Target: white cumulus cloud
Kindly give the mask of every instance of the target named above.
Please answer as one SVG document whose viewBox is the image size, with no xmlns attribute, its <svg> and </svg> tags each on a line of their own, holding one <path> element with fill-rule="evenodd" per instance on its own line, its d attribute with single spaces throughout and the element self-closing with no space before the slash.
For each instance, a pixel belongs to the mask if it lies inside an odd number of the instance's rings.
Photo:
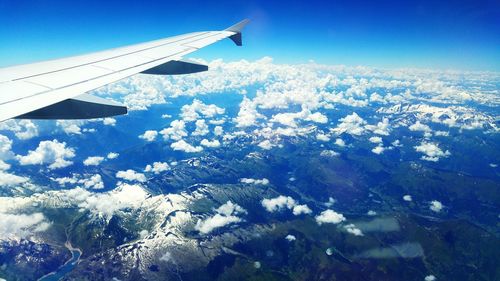
<svg viewBox="0 0 500 281">
<path fill-rule="evenodd" d="M 75 152 L 73 148 L 66 147 L 66 143 L 55 140 L 49 141 L 41 141 L 38 146 L 35 150 L 30 150 L 26 156 L 17 155 L 16 157 L 20 164 L 23 165 L 49 164 L 49 169 L 53 169 L 64 168 L 74 163 L 67 158 L 71 158 L 75 157 Z"/>
<path fill-rule="evenodd" d="M 315 217 L 316 221 L 319 225 L 327 223 L 331 223 L 336 224 L 340 223 L 346 220 L 346 219 L 343 215 L 332 210 L 328 209 L 320 213 L 321 214 Z"/>
<path fill-rule="evenodd" d="M 99 156 L 92 156 L 87 158 L 83 161 L 83 164 L 86 166 L 96 166 L 100 164 L 106 158 Z"/>
<path fill-rule="evenodd" d="M 174 150 L 179 151 L 183 151 L 187 153 L 195 153 L 203 151 L 203 147 L 199 146 L 194 146 L 181 139 L 181 140 L 178 141 L 171 144 L 171 148 Z"/>
<path fill-rule="evenodd" d="M 116 177 L 122 179 L 129 181 L 133 181 L 144 182 L 147 180 L 144 174 L 136 172 L 136 171 L 129 169 L 125 171 L 119 171 L 116 173 Z"/>
</svg>

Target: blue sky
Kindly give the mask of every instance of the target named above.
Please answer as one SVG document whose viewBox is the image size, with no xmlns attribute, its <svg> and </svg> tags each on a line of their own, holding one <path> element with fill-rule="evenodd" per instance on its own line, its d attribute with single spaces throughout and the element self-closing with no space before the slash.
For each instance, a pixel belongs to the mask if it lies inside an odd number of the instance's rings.
<svg viewBox="0 0 500 281">
<path fill-rule="evenodd" d="M 271 55 L 277 62 L 290 63 L 301 63 L 312 59 L 318 63 L 394 67 L 450 68 L 472 70 L 500 70 L 500 2 L 496 0 L 470 0 L 448 1 L 415 0 L 399 1 L 315 1 L 188 1 L 110 1 L 81 0 L 67 1 L 43 0 L 34 1 L 0 0 L 0 67 L 84 53 L 176 35 L 193 31 L 222 29 L 244 18 L 253 20 L 244 33 L 245 48 L 235 48 L 230 41 L 222 42 L 195 53 L 191 56 L 207 59 L 222 58 L 226 60 L 253 59 Z"/>
</svg>

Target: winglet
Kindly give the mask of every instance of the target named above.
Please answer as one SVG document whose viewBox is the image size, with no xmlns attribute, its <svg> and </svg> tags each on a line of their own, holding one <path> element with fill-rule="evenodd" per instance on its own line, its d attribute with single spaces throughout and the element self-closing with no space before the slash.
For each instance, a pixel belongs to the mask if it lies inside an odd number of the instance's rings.
<svg viewBox="0 0 500 281">
<path fill-rule="evenodd" d="M 244 20 L 230 27 L 225 29 L 225 31 L 228 31 L 235 32 L 235 34 L 229 37 L 237 46 L 242 46 L 242 37 L 241 30 L 251 21 L 247 19 L 244 19 Z"/>
</svg>

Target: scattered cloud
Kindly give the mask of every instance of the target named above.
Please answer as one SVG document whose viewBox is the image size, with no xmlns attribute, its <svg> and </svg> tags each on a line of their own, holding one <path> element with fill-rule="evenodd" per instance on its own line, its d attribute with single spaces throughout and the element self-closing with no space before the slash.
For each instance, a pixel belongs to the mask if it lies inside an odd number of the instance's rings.
<svg viewBox="0 0 500 281">
<path fill-rule="evenodd" d="M 440 202 L 436 200 L 434 200 L 430 202 L 430 207 L 429 205 L 430 210 L 431 210 L 437 213 L 441 211 L 443 208 L 443 204 Z"/>
<path fill-rule="evenodd" d="M 12 131 L 17 138 L 21 140 L 26 140 L 30 139 L 39 135 L 39 130 L 37 125 L 30 120 L 19 120 L 11 119 L 6 121 L 0 122 L 0 131 Z"/>
<path fill-rule="evenodd" d="M 360 229 L 358 228 L 353 224 L 347 224 L 349 225 L 345 225 L 344 228 L 347 232 L 356 236 L 364 236 L 364 235 Z"/>
<path fill-rule="evenodd" d="M 328 209 L 320 213 L 321 214 L 315 217 L 317 224 L 319 225 L 329 223 L 337 224 L 342 222 L 346 220 L 346 219 L 343 215 L 332 210 Z"/>
<path fill-rule="evenodd" d="M 206 139 L 203 139 L 200 143 L 202 146 L 214 148 L 219 147 L 221 145 L 219 141 L 218 140 L 214 140 L 210 141 Z"/>
<path fill-rule="evenodd" d="M 429 275 L 425 277 L 424 280 L 425 281 L 434 281 L 438 279 L 433 275 Z"/>
<path fill-rule="evenodd" d="M 0 212 L 0 240 L 28 238 L 38 232 L 42 232 L 46 230 L 51 226 L 49 222 L 42 213 L 22 214 L 13 214 Z"/>
<path fill-rule="evenodd" d="M 311 214 L 312 210 L 305 204 L 299 205 L 292 197 L 280 195 L 279 197 L 268 199 L 263 199 L 261 202 L 262 206 L 269 212 L 273 212 L 280 211 L 286 208 L 287 209 L 291 210 L 294 215 L 298 216 L 302 214 Z"/>
<path fill-rule="evenodd" d="M 188 135 L 186 128 L 185 122 L 182 120 L 175 120 L 170 123 L 170 127 L 162 130 L 159 133 L 163 136 L 164 140 L 170 140 L 168 139 L 176 140 L 180 140 Z"/>
<path fill-rule="evenodd" d="M 216 214 L 203 220 L 198 220 L 195 226 L 196 230 L 203 234 L 207 234 L 218 228 L 226 226 L 230 224 L 241 222 L 243 220 L 237 215 L 245 214 L 247 211 L 237 204 L 228 201 L 215 210 Z"/>
<path fill-rule="evenodd" d="M 111 152 L 107 154 L 107 159 L 115 159 L 120 155 L 117 153 Z"/>
<path fill-rule="evenodd" d="M 273 146 L 269 140 L 265 140 L 261 142 L 257 145 L 263 149 L 268 150 L 272 149 Z"/>
<path fill-rule="evenodd" d="M 197 153 L 203 151 L 203 147 L 199 146 L 193 146 L 182 139 L 178 141 L 173 143 L 172 143 L 170 147 L 174 150 L 179 151 L 183 151 L 187 153 Z"/>
<path fill-rule="evenodd" d="M 312 212 L 312 211 L 307 205 L 303 204 L 304 205 L 295 205 L 292 210 L 293 214 L 297 216 L 303 214 L 311 214 Z"/>
<path fill-rule="evenodd" d="M 107 126 L 115 126 L 116 124 L 116 120 L 117 119 L 108 117 L 103 119 L 103 124 Z"/>
<path fill-rule="evenodd" d="M 346 145 L 343 139 L 339 138 L 338 137 L 335 141 L 335 143 L 336 145 L 341 147 L 345 147 Z"/>
<path fill-rule="evenodd" d="M 378 144 L 382 143 L 382 138 L 377 136 L 372 136 L 374 137 L 370 137 L 369 140 L 369 141 L 373 143 Z"/>
<path fill-rule="evenodd" d="M 209 128 L 204 119 L 199 119 L 201 120 L 196 120 L 195 124 L 196 126 L 195 131 L 191 134 L 194 136 L 202 136 L 206 135 L 210 132 L 209 129 Z"/>
<path fill-rule="evenodd" d="M 19 176 L 5 172 L 0 170 L 0 186 L 8 186 L 6 187 L 18 186 L 28 182 L 29 180 L 29 178 Z"/>
<path fill-rule="evenodd" d="M 355 136 L 357 136 L 361 135 L 365 133 L 365 129 L 364 126 L 366 125 L 366 121 L 362 118 L 355 112 L 351 113 L 353 114 L 348 115 L 343 118 L 339 119 L 339 123 L 336 128 L 332 129 L 331 128 L 332 132 L 339 134 L 339 135 L 345 133 Z"/>
<path fill-rule="evenodd" d="M 316 136 L 316 139 L 320 141 L 327 142 L 331 141 L 330 140 L 330 137 L 328 135 L 320 133 L 319 132 Z"/>
<path fill-rule="evenodd" d="M 341 154 L 337 152 L 332 150 L 324 150 L 320 152 L 320 156 L 325 157 L 335 157 L 340 155 Z"/>
<path fill-rule="evenodd" d="M 158 132 L 154 130 L 147 130 L 141 135 L 139 135 L 139 138 L 143 139 L 149 142 L 151 142 L 155 140 L 158 134 Z"/>
<path fill-rule="evenodd" d="M 184 105 L 181 109 L 181 117 L 184 121 L 189 122 L 195 121 L 201 117 L 208 118 L 212 118 L 218 115 L 225 113 L 225 109 L 219 107 L 214 104 L 207 105 L 197 99 L 194 99 L 191 105 Z"/>
<path fill-rule="evenodd" d="M 423 142 L 419 145 L 414 147 L 417 152 L 421 152 L 425 155 L 420 158 L 423 160 L 435 162 L 437 162 L 440 158 L 447 157 L 452 154 L 448 151 L 449 150 L 444 151 L 440 149 L 436 143 L 427 142 Z"/>
<path fill-rule="evenodd" d="M 75 149 L 67 147 L 65 142 L 60 142 L 55 139 L 51 141 L 41 141 L 38 146 L 35 150 L 30 150 L 27 155 L 23 156 L 19 155 L 15 156 L 21 165 L 32 165 L 49 164 L 49 169 L 54 169 L 63 168 L 71 165 L 74 162 L 67 160 L 74 157 L 75 157 Z"/>
<path fill-rule="evenodd" d="M 83 164 L 86 166 L 98 166 L 101 162 L 105 160 L 105 158 L 100 156 L 93 156 L 86 158 L 83 162 Z"/>
<path fill-rule="evenodd" d="M 154 162 L 153 165 L 147 165 L 145 168 L 144 172 L 152 172 L 155 174 L 159 174 L 170 169 L 170 166 L 167 164 L 169 163 L 161 162 Z"/>
<path fill-rule="evenodd" d="M 380 145 L 378 146 L 377 146 L 371 150 L 373 153 L 378 154 L 378 155 L 383 153 L 384 152 L 386 148 Z"/>
<path fill-rule="evenodd" d="M 242 178 L 241 177 L 240 182 L 248 184 L 263 185 L 267 185 L 269 184 L 269 180 L 266 178 L 259 179 L 249 178 Z"/>
<path fill-rule="evenodd" d="M 264 208 L 269 212 L 273 212 L 281 210 L 286 207 L 286 208 L 291 209 L 295 206 L 296 203 L 294 199 L 288 196 L 286 197 L 282 195 L 278 196 L 279 197 L 268 199 L 263 199 L 261 203 Z"/>
<path fill-rule="evenodd" d="M 122 179 L 129 181 L 135 181 L 142 182 L 146 182 L 147 180 L 144 174 L 136 172 L 136 171 L 129 169 L 125 171 L 119 171 L 116 173 L 116 177 Z"/>
</svg>

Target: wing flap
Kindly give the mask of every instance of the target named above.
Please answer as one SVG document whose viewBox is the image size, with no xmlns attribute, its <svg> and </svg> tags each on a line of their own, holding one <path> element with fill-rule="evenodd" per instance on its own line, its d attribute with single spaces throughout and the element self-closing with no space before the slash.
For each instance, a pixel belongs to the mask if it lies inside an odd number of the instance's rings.
<svg viewBox="0 0 500 281">
<path fill-rule="evenodd" d="M 101 118 L 118 115 L 127 114 L 127 107 L 112 101 L 97 97 L 88 94 L 84 94 L 77 97 L 59 102 L 16 117 L 16 119 L 82 119 Z"/>
<path fill-rule="evenodd" d="M 209 66 L 185 60 L 174 60 L 147 70 L 141 72 L 142 74 L 165 75 L 175 75 L 188 74 L 207 71 Z"/>
</svg>

